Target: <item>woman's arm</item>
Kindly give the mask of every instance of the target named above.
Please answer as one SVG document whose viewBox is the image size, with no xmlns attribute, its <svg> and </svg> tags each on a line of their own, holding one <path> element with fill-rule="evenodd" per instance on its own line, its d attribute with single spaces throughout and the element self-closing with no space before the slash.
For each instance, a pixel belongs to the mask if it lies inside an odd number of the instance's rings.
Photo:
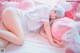
<svg viewBox="0 0 80 53">
<path fill-rule="evenodd" d="M 41 29 L 39 33 L 40 33 L 40 35 L 47 39 L 48 39 L 46 34 L 44 30 L 45 29 Z"/>
<path fill-rule="evenodd" d="M 47 37 L 48 38 L 50 43 L 51 43 L 51 45 L 58 47 L 62 47 L 64 46 L 57 44 L 59 43 L 56 43 L 52 36 L 50 28 L 50 24 L 48 22 L 44 22 L 44 27 L 45 33 Z M 45 34 L 43 33 L 42 33 L 43 35 Z"/>
</svg>

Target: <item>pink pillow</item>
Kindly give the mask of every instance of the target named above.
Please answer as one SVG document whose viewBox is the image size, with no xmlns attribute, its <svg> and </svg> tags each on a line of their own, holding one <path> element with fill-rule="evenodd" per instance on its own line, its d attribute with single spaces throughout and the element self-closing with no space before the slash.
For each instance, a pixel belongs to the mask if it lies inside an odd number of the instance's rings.
<svg viewBox="0 0 80 53">
<path fill-rule="evenodd" d="M 32 0 L 17 0 L 16 2 L 15 0 L 11 0 L 11 2 L 3 2 L 3 0 L 0 0 L 0 15 L 2 15 L 2 12 L 5 8 L 7 8 L 7 7 L 15 7 L 20 9 L 25 10 L 25 9 L 28 9 L 32 7 L 35 6 L 34 2 Z M 0 20 L 1 20 L 1 16 L 0 16 Z M 14 1 L 13 3 L 12 1 Z M 10 0 L 9 0 L 10 1 Z"/>
<path fill-rule="evenodd" d="M 0 13 L 1 17 L 0 15 L 0 21 L 2 17 L 2 13 L 4 9 L 11 6 L 12 7 L 17 7 L 18 3 L 16 2 L 5 2 L 1 1 L 0 4 Z"/>
<path fill-rule="evenodd" d="M 0 2 L 3 2 L 5 0 L 0 0 Z"/>
<path fill-rule="evenodd" d="M 62 19 L 55 20 L 52 25 L 52 29 L 51 27 L 52 31 L 51 29 L 53 37 L 58 40 L 61 41 L 62 40 L 62 36 L 65 35 L 63 34 L 72 28 L 74 24 L 74 21 L 68 18 L 60 18 Z"/>
<path fill-rule="evenodd" d="M 34 2 L 31 0 L 24 0 L 19 3 L 19 8 L 24 10 L 27 9 L 28 9 L 35 6 Z"/>
</svg>

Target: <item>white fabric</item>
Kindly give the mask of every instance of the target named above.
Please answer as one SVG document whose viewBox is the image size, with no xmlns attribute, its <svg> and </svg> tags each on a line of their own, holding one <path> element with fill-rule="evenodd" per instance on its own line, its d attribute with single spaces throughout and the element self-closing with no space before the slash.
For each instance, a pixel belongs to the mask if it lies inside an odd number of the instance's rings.
<svg viewBox="0 0 80 53">
<path fill-rule="evenodd" d="M 63 48 L 58 48 L 51 46 L 47 39 L 46 39 L 38 34 L 31 33 L 27 32 L 25 35 L 25 41 L 23 45 L 24 46 L 18 46 L 13 44 L 9 44 L 6 48 L 6 53 L 65 53 L 65 49 Z"/>
<path fill-rule="evenodd" d="M 80 18 L 80 13 L 76 13 L 76 18 Z"/>
<path fill-rule="evenodd" d="M 70 29 L 72 30 L 68 30 L 63 36 L 62 39 L 69 42 L 74 42 L 78 44 L 80 44 L 80 40 L 79 42 L 80 38 L 80 36 L 77 30 L 78 29 Z"/>
<path fill-rule="evenodd" d="M 49 18 L 50 8 L 47 6 L 46 6 L 40 5 L 42 6 L 38 6 L 33 8 L 29 10 L 23 11 L 23 12 L 18 10 L 19 14 L 20 14 L 20 18 L 21 22 L 23 22 L 25 24 L 27 24 L 22 26 L 28 26 L 29 31 L 38 31 L 39 29 L 43 24 L 43 22 L 49 22 Z M 32 28 L 32 26 L 33 26 L 33 27 Z"/>
<path fill-rule="evenodd" d="M 72 4 L 69 2 L 64 1 L 60 1 L 58 5 L 62 6 L 65 10 L 66 11 L 70 11 L 72 8 Z"/>
<path fill-rule="evenodd" d="M 59 25 L 60 29 L 62 27 L 66 28 L 64 27 L 66 26 L 71 28 L 65 32 L 62 36 L 62 40 L 65 41 L 66 41 L 67 45 L 66 43 L 67 47 L 68 47 L 72 49 L 74 51 L 76 52 L 74 53 L 80 53 L 80 35 L 79 35 L 77 27 L 80 28 L 79 22 L 78 24 L 74 21 L 70 19 L 65 17 L 65 18 L 58 19 L 54 21 L 54 24 L 57 28 Z M 63 31 L 60 31 L 59 31 L 59 32 L 57 32 L 59 36 L 59 34 L 61 32 Z M 56 32 L 56 30 L 54 31 Z M 57 21 L 57 22 L 56 23 L 56 21 Z M 63 23 L 63 21 L 64 21 L 64 22 Z M 55 36 L 54 35 L 54 37 L 55 37 Z M 75 50 L 75 48 L 76 48 L 76 49 Z"/>
<path fill-rule="evenodd" d="M 76 23 L 76 27 L 79 33 L 80 33 L 80 21 L 77 21 Z"/>
<path fill-rule="evenodd" d="M 18 46 L 13 44 L 9 44 L 6 48 L 6 53 L 65 53 L 65 49 L 67 48 L 58 48 L 51 46 L 47 39 L 46 39 L 38 34 L 32 33 L 27 31 L 25 34 L 25 41 L 23 45 L 24 46 Z M 74 50 L 75 49 L 77 49 L 76 52 L 77 51 L 80 51 L 80 50 L 78 50 L 77 48 L 80 48 L 80 45 L 79 44 L 75 44 L 73 43 L 71 44 L 70 44 L 66 47 L 69 47 Z M 71 31 L 71 30 L 70 29 L 70 31 Z M 76 33 L 76 35 L 77 35 L 77 34 Z M 79 53 L 80 53 L 80 52 L 79 52 Z"/>
<path fill-rule="evenodd" d="M 80 36 L 77 29 L 76 28 L 72 28 L 72 29 L 67 31 L 63 36 L 62 39 L 68 42 L 67 47 L 71 48 L 75 53 L 80 53 Z M 75 50 L 75 48 L 76 48 L 76 49 Z"/>
<path fill-rule="evenodd" d="M 16 6 L 20 3 L 16 2 L 10 2 L 4 1 L 6 2 L 1 2 L 1 3 L 3 7 L 3 8 L 10 7 L 18 7 Z"/>
</svg>

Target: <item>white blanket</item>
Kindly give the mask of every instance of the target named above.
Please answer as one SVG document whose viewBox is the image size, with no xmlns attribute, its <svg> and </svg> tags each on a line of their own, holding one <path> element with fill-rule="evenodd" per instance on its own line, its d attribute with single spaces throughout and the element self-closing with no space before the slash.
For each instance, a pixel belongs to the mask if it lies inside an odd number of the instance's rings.
<svg viewBox="0 0 80 53">
<path fill-rule="evenodd" d="M 66 53 L 64 51 L 65 49 L 58 48 L 52 47 L 48 41 L 48 40 L 37 34 L 32 33 L 28 33 L 26 34 L 25 35 L 25 41 L 23 45 L 24 46 L 18 46 L 13 44 L 9 44 L 6 48 L 6 53 Z"/>
</svg>

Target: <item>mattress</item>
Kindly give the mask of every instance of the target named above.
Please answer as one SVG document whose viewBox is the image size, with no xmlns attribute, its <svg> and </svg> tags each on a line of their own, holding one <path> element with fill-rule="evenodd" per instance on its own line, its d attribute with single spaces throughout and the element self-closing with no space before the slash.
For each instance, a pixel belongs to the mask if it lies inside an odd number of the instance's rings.
<svg viewBox="0 0 80 53">
<path fill-rule="evenodd" d="M 18 46 L 13 44 L 9 44 L 6 48 L 6 53 L 66 53 L 64 51 L 66 50 L 63 48 L 58 48 L 51 46 L 47 39 L 46 39 L 40 35 L 36 33 L 32 33 L 28 32 L 29 33 L 25 33 L 25 40 L 23 45 L 22 46 Z"/>
</svg>

